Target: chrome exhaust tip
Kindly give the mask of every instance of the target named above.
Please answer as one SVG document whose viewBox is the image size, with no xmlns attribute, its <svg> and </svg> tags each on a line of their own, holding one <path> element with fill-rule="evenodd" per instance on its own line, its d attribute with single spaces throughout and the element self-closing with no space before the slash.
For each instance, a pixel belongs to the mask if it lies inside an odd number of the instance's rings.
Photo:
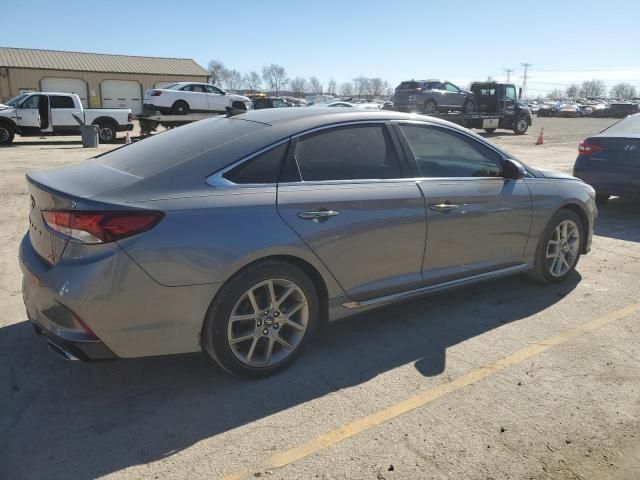
<svg viewBox="0 0 640 480">
<path fill-rule="evenodd" d="M 68 361 L 79 361 L 79 359 L 74 355 L 62 347 L 48 340 L 47 344 L 50 350 L 62 357 Z"/>
</svg>

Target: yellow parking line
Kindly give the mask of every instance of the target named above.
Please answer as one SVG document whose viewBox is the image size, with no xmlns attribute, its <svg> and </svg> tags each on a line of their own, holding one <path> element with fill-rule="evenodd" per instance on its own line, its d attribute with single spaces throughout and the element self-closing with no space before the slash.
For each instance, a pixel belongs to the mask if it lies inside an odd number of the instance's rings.
<svg viewBox="0 0 640 480">
<path fill-rule="evenodd" d="M 487 366 L 479 368 L 451 381 L 435 387 L 395 404 L 361 418 L 320 436 L 299 447 L 295 447 L 267 458 L 250 468 L 235 472 L 225 477 L 224 480 L 232 480 L 241 479 L 262 471 L 279 468 L 290 464 L 358 434 L 436 400 L 448 394 L 477 382 L 503 370 L 544 352 L 555 346 L 563 344 L 582 335 L 593 331 L 609 323 L 623 318 L 640 311 L 640 302 L 607 314 L 601 317 L 548 338 L 539 343 L 533 344 Z"/>
</svg>

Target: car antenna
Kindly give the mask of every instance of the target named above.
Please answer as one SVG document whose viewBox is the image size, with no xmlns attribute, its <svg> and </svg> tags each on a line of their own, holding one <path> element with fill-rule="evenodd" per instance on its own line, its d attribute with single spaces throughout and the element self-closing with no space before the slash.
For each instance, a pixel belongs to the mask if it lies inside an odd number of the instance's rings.
<svg viewBox="0 0 640 480">
<path fill-rule="evenodd" d="M 241 114 L 246 113 L 246 110 L 242 109 L 235 109 L 231 107 L 227 106 L 226 108 L 225 106 L 226 113 L 227 111 L 226 117 L 230 117 Z"/>
</svg>

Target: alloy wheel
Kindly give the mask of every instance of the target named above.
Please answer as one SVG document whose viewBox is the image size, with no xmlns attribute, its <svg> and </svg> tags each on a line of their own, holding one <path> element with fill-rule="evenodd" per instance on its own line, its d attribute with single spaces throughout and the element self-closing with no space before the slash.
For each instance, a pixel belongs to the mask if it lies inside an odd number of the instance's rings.
<svg viewBox="0 0 640 480">
<path fill-rule="evenodd" d="M 10 137 L 10 133 L 9 130 L 5 127 L 0 127 L 0 144 L 8 141 Z"/>
<path fill-rule="evenodd" d="M 301 287 L 288 279 L 274 278 L 255 284 L 244 293 L 233 308 L 227 327 L 227 341 L 235 357 L 246 365 L 264 367 L 278 364 L 290 356 L 300 344 L 306 332 L 309 320 L 309 308 L 307 299 Z"/>
<path fill-rule="evenodd" d="M 580 241 L 580 230 L 574 221 L 569 219 L 561 221 L 554 230 L 548 243 L 546 254 L 546 261 L 549 272 L 555 277 L 561 277 L 567 273 L 574 265 L 579 255 Z"/>
<path fill-rule="evenodd" d="M 101 140 L 105 141 L 109 141 L 113 139 L 113 132 L 110 128 L 106 127 L 101 127 L 99 130 L 99 136 Z"/>
</svg>

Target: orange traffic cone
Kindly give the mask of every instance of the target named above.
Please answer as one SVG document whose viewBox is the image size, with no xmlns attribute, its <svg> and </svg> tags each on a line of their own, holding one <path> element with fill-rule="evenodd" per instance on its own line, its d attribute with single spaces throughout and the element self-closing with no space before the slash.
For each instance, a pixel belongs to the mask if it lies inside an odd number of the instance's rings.
<svg viewBox="0 0 640 480">
<path fill-rule="evenodd" d="M 126 132 L 125 140 L 125 144 L 127 144 L 127 145 L 132 143 L 131 138 L 129 132 Z"/>
<path fill-rule="evenodd" d="M 535 145 L 543 145 L 544 143 L 544 136 L 543 131 L 544 133 L 544 128 L 542 128 L 538 137 L 535 143 Z"/>
</svg>

